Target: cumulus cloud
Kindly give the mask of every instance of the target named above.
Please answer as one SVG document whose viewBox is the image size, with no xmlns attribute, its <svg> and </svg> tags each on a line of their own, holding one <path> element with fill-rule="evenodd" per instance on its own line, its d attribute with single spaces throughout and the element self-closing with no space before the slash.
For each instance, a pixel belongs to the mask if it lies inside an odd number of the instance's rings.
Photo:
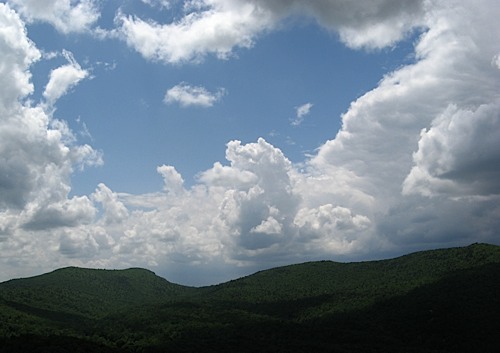
<svg viewBox="0 0 500 353">
<path fill-rule="evenodd" d="M 63 33 L 82 32 L 89 30 L 99 17 L 99 12 L 97 4 L 94 0 L 9 0 L 8 3 L 12 5 L 27 21 L 32 22 L 37 21 L 50 23 L 59 31 Z"/>
<path fill-rule="evenodd" d="M 381 48 L 393 44 L 402 38 L 416 26 L 420 26 L 423 20 L 423 1 L 406 1 L 383 0 L 368 4 L 356 2 L 323 0 L 314 2 L 299 0 L 290 1 L 280 0 L 271 1 L 215 0 L 188 1 L 185 7 L 186 13 L 181 19 L 171 23 L 162 24 L 149 20 L 144 20 L 131 15 L 119 14 L 118 20 L 121 24 L 121 33 L 127 44 L 142 54 L 145 58 L 166 63 L 180 63 L 188 61 L 201 61 L 206 54 L 215 54 L 218 58 L 226 59 L 232 55 L 234 48 L 250 48 L 258 35 L 276 27 L 282 19 L 295 14 L 308 15 L 327 28 L 338 31 L 342 40 L 351 47 Z"/>
<path fill-rule="evenodd" d="M 157 168 L 157 173 L 161 174 L 164 179 L 164 190 L 168 193 L 176 194 L 180 193 L 184 190 L 183 185 L 184 181 L 181 175 L 177 172 L 173 166 L 163 165 Z"/>
<path fill-rule="evenodd" d="M 229 142 L 226 152 L 226 158 L 231 162 L 231 168 L 239 171 L 252 173 L 255 177 L 255 183 L 251 185 L 240 185 L 244 187 L 226 191 L 219 216 L 223 224 L 233 236 L 230 240 L 233 247 L 238 248 L 238 259 L 244 259 L 258 249 L 265 249 L 288 239 L 279 236 L 291 223 L 291 216 L 298 205 L 299 199 L 293 192 L 291 175 L 292 167 L 290 162 L 279 149 L 274 147 L 261 138 L 255 143 L 243 145 L 238 141 Z M 261 232 L 265 229 L 269 230 L 271 226 L 282 231 L 270 237 L 268 232 Z"/>
<path fill-rule="evenodd" d="M 149 59 L 169 63 L 177 63 L 189 61 L 199 61 L 208 53 L 212 53 L 221 58 L 228 58 L 235 46 L 248 48 L 252 46 L 254 34 L 264 29 L 269 21 L 267 12 L 261 10 L 251 3 L 226 1 L 203 2 L 199 6 L 203 10 L 190 12 L 178 21 L 167 24 L 160 24 L 150 20 L 146 21 L 133 16 L 120 15 L 118 19 L 121 24 L 121 32 L 127 44 Z"/>
<path fill-rule="evenodd" d="M 498 182 L 500 178 L 500 157 L 497 152 L 500 148 L 500 101 L 489 104 L 481 105 L 472 111 L 467 108 L 461 109 L 454 105 L 449 106 L 444 112 L 433 120 L 430 128 L 422 130 L 417 151 L 413 154 L 414 165 L 403 183 L 403 192 L 407 194 L 418 193 L 427 196 L 433 196 L 442 194 L 462 196 L 467 195 L 491 195 L 500 193 L 500 186 Z"/>
<path fill-rule="evenodd" d="M 429 241 L 440 232 L 439 243 L 458 244 L 471 238 L 460 231 L 455 238 L 444 236 L 457 230 L 456 221 L 451 221 L 453 212 L 444 212 L 440 207 L 457 210 L 463 215 L 476 213 L 484 216 L 460 218 L 470 231 L 477 230 L 485 240 L 493 235 L 486 230 L 487 221 L 499 208 L 495 206 L 489 213 L 478 212 L 487 204 L 493 207 L 496 193 L 496 148 L 498 80 L 495 61 L 498 51 L 492 38 L 482 34 L 499 32 L 493 16 L 471 32 L 471 25 L 482 22 L 487 4 L 469 9 L 467 5 L 457 4 L 454 11 L 438 3 L 426 9 L 419 1 L 399 7 L 388 1 L 362 9 L 362 5 L 352 4 L 337 13 L 340 2 L 305 2 L 253 2 L 262 11 L 269 11 L 270 29 L 281 17 L 303 8 L 322 25 L 338 31 L 346 44 L 352 47 L 379 47 L 393 44 L 414 27 L 423 28 L 422 33 L 415 45 L 416 62 L 392 72 L 381 80 L 379 86 L 353 102 L 343 117 L 343 126 L 334 139 L 327 141 L 306 164 L 305 172 L 299 172 L 280 151 L 262 139 L 245 145 L 235 140 L 228 144 L 226 154 L 229 166 L 218 162 L 210 169 L 199 174 L 198 199 L 209 195 L 218 212 L 203 210 L 212 216 L 206 228 L 220 236 L 203 236 L 212 240 L 207 257 L 198 254 L 198 259 L 221 257 L 226 261 L 247 264 L 263 259 L 283 259 L 292 253 L 305 255 L 312 253 L 353 254 L 374 251 L 387 251 L 403 245 L 408 248 Z M 181 198 L 168 202 L 179 212 L 192 202 L 193 193 L 187 191 Z M 193 18 L 208 16 L 207 9 L 217 10 L 214 2 L 198 9 Z M 192 217 L 177 215 L 172 224 L 178 225 L 193 224 Z M 189 233 L 201 236 L 206 232 L 192 226 Z M 312 106 L 304 106 L 297 114 L 303 118 Z M 474 143 L 479 136 L 485 137 L 481 143 Z M 192 52 L 183 59 L 193 59 Z M 435 196 L 433 201 L 426 201 L 428 196 Z"/>
<path fill-rule="evenodd" d="M 0 43 L 0 48 L 2 53 L 0 69 L 0 112 L 3 118 L 6 117 L 6 113 L 13 109 L 17 106 L 18 100 L 32 93 L 34 88 L 30 80 L 32 75 L 28 70 L 29 66 L 40 59 L 41 53 L 27 37 L 24 24 L 15 12 L 10 9 L 8 5 L 0 4 L 0 19 L 2 26 L 5 30 L 1 32 Z"/>
<path fill-rule="evenodd" d="M 23 228 L 29 230 L 36 230 L 51 229 L 59 227 L 73 227 L 80 224 L 89 224 L 94 218 L 96 211 L 89 198 L 84 196 L 67 199 L 45 205 L 32 203 L 25 210 L 21 217 L 27 219 L 27 222 L 23 224 Z"/>
<path fill-rule="evenodd" d="M 199 180 L 206 184 L 216 186 L 236 188 L 243 188 L 248 187 L 255 184 L 257 180 L 257 175 L 250 171 L 246 170 L 241 170 L 237 168 L 233 168 L 229 166 L 223 166 L 220 162 L 216 162 L 211 169 L 205 171 L 199 175 Z"/>
<path fill-rule="evenodd" d="M 92 236 L 83 232 L 73 231 L 69 233 L 64 233 L 60 238 L 59 246 L 59 250 L 61 254 L 71 258 L 91 258 L 96 254 L 98 249 L 98 245 L 92 237 Z"/>
<path fill-rule="evenodd" d="M 55 101 L 65 94 L 73 87 L 88 76 L 88 71 L 82 69 L 75 59 L 72 53 L 67 51 L 63 51 L 62 55 L 67 59 L 68 63 L 51 71 L 49 81 L 46 86 L 43 95 L 50 104 L 54 104 Z"/>
<path fill-rule="evenodd" d="M 250 230 L 250 233 L 261 233 L 270 235 L 273 234 L 281 234 L 282 232 L 282 225 L 276 219 L 271 216 L 270 216 L 265 220 L 264 220 L 258 225 Z"/>
<path fill-rule="evenodd" d="M 299 173 L 281 151 L 262 139 L 254 143 L 243 144 L 239 141 L 229 141 L 226 150 L 227 166 L 218 162 L 198 176 L 199 183 L 188 189 L 184 188 L 182 176 L 171 166 L 159 166 L 158 173 L 164 178 L 165 186 L 161 193 L 146 195 L 135 195 L 115 194 L 122 204 L 135 209 L 113 227 L 115 234 L 122 234 L 116 241 L 114 251 L 120 257 L 133 253 L 134 257 L 155 260 L 155 267 L 166 261 L 170 267 L 175 263 L 184 263 L 193 266 L 214 266 L 221 263 L 237 265 L 231 272 L 261 262 L 268 264 L 284 264 L 312 255 L 317 257 L 361 251 L 365 243 L 361 240 L 374 228 L 368 218 L 347 208 L 303 199 L 301 184 L 305 176 Z M 201 279 L 197 279 L 198 283 L 208 283 Z"/>
<path fill-rule="evenodd" d="M 404 233 L 405 244 L 430 242 L 437 229 L 443 234 L 450 234 L 462 225 L 464 229 L 482 229 L 480 233 L 484 234 L 484 224 L 491 224 L 489 216 L 473 217 L 457 217 L 452 222 L 451 215 L 435 218 L 417 217 L 419 208 L 429 215 L 445 214 L 442 208 L 460 209 L 461 214 L 479 214 L 486 203 L 494 207 L 493 213 L 498 212 L 498 205 L 493 202 L 498 194 L 497 182 L 498 148 L 498 94 L 500 86 L 498 71 L 491 63 L 497 52 L 497 46 L 488 33 L 499 34 L 500 28 L 496 23 L 493 15 L 485 11 L 493 4 L 485 1 L 473 6 L 462 2 L 454 2 L 454 10 L 438 2 L 428 10 L 425 25 L 428 29 L 420 37 L 415 47 L 417 62 L 399 69 L 384 77 L 378 87 L 357 99 L 343 116 L 343 125 L 335 139 L 326 142 L 309 163 L 311 173 L 327 180 L 324 191 L 354 210 L 364 210 L 364 214 L 378 225 L 372 239 L 377 239 L 382 247 L 394 242 L 400 245 L 399 238 Z M 456 237 L 441 239 L 442 243 L 470 240 L 463 232 L 456 232 Z M 330 189 L 326 185 L 338 185 L 341 180 L 342 192 Z M 436 198 L 433 202 L 416 195 Z M 495 241 L 490 232 L 490 241 Z"/>
<path fill-rule="evenodd" d="M 315 258 L 351 259 L 365 255 L 398 254 L 427 247 L 462 245 L 475 241 L 499 242 L 500 210 L 499 167 L 500 163 L 500 73 L 498 61 L 500 29 L 495 1 L 404 1 L 382 0 L 370 3 L 346 1 L 286 1 L 201 0 L 187 3 L 183 18 L 164 25 L 119 13 L 120 31 L 127 43 L 148 59 L 171 63 L 201 60 L 207 53 L 228 59 L 237 47 L 251 47 L 258 35 L 279 25 L 281 20 L 292 14 L 305 14 L 330 30 L 337 31 L 346 45 L 355 48 L 379 48 L 393 45 L 415 27 L 422 31 L 415 43 L 415 62 L 401 67 L 383 77 L 377 87 L 352 102 L 342 117 L 342 128 L 320 147 L 315 155 L 298 166 L 291 163 L 282 151 L 261 138 L 249 143 L 233 140 L 226 145 L 226 159 L 199 173 L 193 186 L 186 186 L 183 177 L 173 166 L 163 165 L 156 168 L 165 185 L 156 193 L 137 195 L 118 193 L 101 183 L 91 196 L 69 197 L 71 172 L 78 166 L 99 163 L 99 155 L 89 146 L 79 146 L 65 123 L 56 120 L 40 106 L 30 106 L 25 100 L 33 90 L 29 74 L 30 65 L 40 58 L 40 53 L 27 37 L 22 21 L 8 6 L 0 3 L 0 22 L 8 31 L 0 32 L 1 60 L 0 110 L 0 240 L 1 260 L 8 276 L 14 266 L 52 266 L 69 261 L 103 267 L 154 266 L 174 281 L 193 284 L 206 284 L 228 279 L 253 269 Z M 181 84 L 164 98 L 167 103 L 209 106 L 221 98 L 203 88 Z M 71 75 L 59 93 L 53 90 L 48 97 L 60 97 L 77 79 Z M 312 107 L 306 105 L 296 113 L 304 117 Z"/>
<path fill-rule="evenodd" d="M 177 103 L 184 107 L 192 106 L 209 107 L 213 106 L 217 102 L 225 95 L 225 90 L 221 88 L 215 92 L 211 92 L 201 86 L 192 86 L 183 82 L 167 90 L 164 100 L 165 104 L 170 104 Z"/>
<path fill-rule="evenodd" d="M 78 145 L 74 136 L 65 122 L 55 119 L 41 106 L 34 106 L 26 99 L 33 90 L 33 86 L 30 81 L 30 66 L 40 58 L 40 52 L 27 37 L 23 22 L 19 17 L 8 5 L 0 4 L 0 25 L 3 29 L 0 33 L 0 44 L 3 54 L 0 59 L 1 80 L 8 79 L 1 87 L 2 93 L 0 108 L 0 190 L 0 221 L 6 249 L 14 249 L 28 241 L 25 237 L 33 231 L 40 232 L 50 229 L 65 227 L 73 227 L 91 222 L 95 215 L 95 207 L 86 195 L 69 197 L 71 175 L 75 168 L 102 163 L 100 154 L 88 145 Z"/>
<path fill-rule="evenodd" d="M 363 236 L 364 231 L 370 228 L 371 223 L 370 219 L 365 216 L 352 214 L 351 210 L 344 207 L 336 206 L 328 204 L 313 208 L 304 208 L 299 210 L 294 219 L 294 224 L 299 228 L 302 239 L 307 243 L 312 239 L 321 246 L 329 250 L 338 254 L 346 253 L 355 249 L 357 245 L 365 240 Z M 363 243 L 361 247 L 366 246 Z"/>
<path fill-rule="evenodd" d="M 96 190 L 92 195 L 93 200 L 97 201 L 102 205 L 104 213 L 102 220 L 105 224 L 114 223 L 118 223 L 122 221 L 128 217 L 128 211 L 121 201 L 119 201 L 117 195 L 110 190 L 105 184 L 101 183 Z"/>
</svg>

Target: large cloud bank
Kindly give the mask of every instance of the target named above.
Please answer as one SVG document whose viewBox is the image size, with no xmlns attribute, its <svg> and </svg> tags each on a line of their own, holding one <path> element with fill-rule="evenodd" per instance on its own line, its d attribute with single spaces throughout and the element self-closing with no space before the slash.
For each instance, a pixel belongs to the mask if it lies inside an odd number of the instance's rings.
<svg viewBox="0 0 500 353">
<path fill-rule="evenodd" d="M 250 48 L 259 36 L 278 27 L 284 19 L 301 14 L 316 20 L 318 24 L 338 33 L 341 40 L 351 48 L 376 49 L 395 44 L 413 30 L 422 31 L 415 45 L 415 63 L 402 67 L 382 78 L 378 86 L 351 103 L 344 115 L 341 129 L 320 147 L 316 154 L 297 167 L 278 149 L 262 139 L 246 144 L 231 140 L 226 147 L 226 161 L 215 162 L 213 167 L 199 174 L 197 184 L 188 188 L 174 166 L 160 165 L 157 171 L 164 181 L 164 189 L 152 194 L 134 195 L 112 191 L 103 182 L 92 195 L 69 197 L 71 174 L 77 168 L 103 163 L 98 152 L 88 145 L 80 145 L 64 122 L 53 118 L 51 112 L 57 99 L 89 75 L 67 52 L 68 64 L 52 71 L 44 93 L 46 101 L 35 105 L 28 99 L 33 89 L 30 79 L 30 67 L 42 54 L 28 38 L 23 21 L 47 21 L 61 32 L 92 31 L 99 14 L 93 1 L 55 1 L 43 9 L 34 1 L 14 1 L 0 5 L 0 239 L 2 280 L 68 264 L 104 267 L 148 266 L 178 282 L 200 284 L 225 280 L 251 270 L 310 259 L 355 259 L 395 254 L 428 247 L 461 245 L 476 241 L 500 243 L 500 44 L 500 9 L 496 1 L 404 1 L 382 0 L 370 2 L 326 1 L 197 0 L 184 2 L 184 17 L 165 25 L 118 12 L 112 36 L 121 40 L 148 59 L 165 63 L 201 62 L 207 54 L 229 60 L 237 47 Z M 72 16 L 79 21 L 67 21 Z"/>
</svg>

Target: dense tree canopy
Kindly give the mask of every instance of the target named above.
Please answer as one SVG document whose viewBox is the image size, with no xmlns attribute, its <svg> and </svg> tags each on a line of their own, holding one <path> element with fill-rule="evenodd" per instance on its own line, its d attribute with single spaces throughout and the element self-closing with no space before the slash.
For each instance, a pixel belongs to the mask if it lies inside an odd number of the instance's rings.
<svg viewBox="0 0 500 353">
<path fill-rule="evenodd" d="M 0 341 L 4 352 L 154 352 L 158 351 L 189 352 L 195 351 L 236 352 L 274 351 L 293 352 L 329 351 L 338 352 L 457 352 L 494 351 L 499 343 L 500 324 L 497 319 L 500 312 L 500 247 L 475 243 L 469 247 L 420 252 L 394 259 L 359 263 L 313 262 L 277 268 L 215 286 L 197 288 L 175 285 L 144 269 L 112 270 L 96 270 L 76 268 L 66 268 L 36 277 L 8 281 L 0 284 Z"/>
</svg>

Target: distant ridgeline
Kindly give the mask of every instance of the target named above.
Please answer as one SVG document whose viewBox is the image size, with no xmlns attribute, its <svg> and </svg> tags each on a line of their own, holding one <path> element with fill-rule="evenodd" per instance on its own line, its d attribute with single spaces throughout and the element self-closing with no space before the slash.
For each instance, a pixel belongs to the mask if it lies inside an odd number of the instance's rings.
<svg viewBox="0 0 500 353">
<path fill-rule="evenodd" d="M 39 276 L 0 283 L 0 352 L 326 352 L 498 352 L 500 345 L 500 246 L 475 244 L 467 247 L 418 252 L 390 260 L 352 263 L 338 263 L 329 261 L 313 262 L 276 268 L 218 285 L 198 288 L 173 284 L 147 270 L 136 268 L 124 270 L 99 270 L 68 267 Z"/>
</svg>

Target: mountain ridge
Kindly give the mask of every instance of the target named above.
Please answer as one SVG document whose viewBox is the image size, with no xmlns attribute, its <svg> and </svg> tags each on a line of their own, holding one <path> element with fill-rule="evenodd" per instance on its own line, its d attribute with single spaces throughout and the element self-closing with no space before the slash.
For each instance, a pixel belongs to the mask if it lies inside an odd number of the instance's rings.
<svg viewBox="0 0 500 353">
<path fill-rule="evenodd" d="M 149 269 L 140 267 L 133 267 L 121 269 L 92 268 L 73 266 L 69 266 L 58 268 L 48 272 L 26 277 L 21 277 L 9 279 L 0 283 L 1 284 L 13 281 L 32 279 L 39 277 L 61 272 L 72 270 L 99 271 L 121 273 L 136 271 L 142 271 L 156 276 L 174 285 L 191 288 L 203 288 L 223 285 L 227 283 L 233 282 L 264 273 L 268 272 L 296 266 L 300 266 L 308 264 L 323 263 L 327 263 L 343 265 L 360 264 L 373 264 L 415 257 L 423 254 L 431 256 L 444 251 L 459 251 L 469 249 L 469 254 L 472 249 L 488 248 L 491 249 L 496 249 L 493 256 L 500 256 L 500 246 L 486 243 L 474 243 L 467 246 L 434 249 L 417 251 L 391 258 L 387 258 L 375 260 L 368 260 L 345 262 L 341 262 L 330 260 L 325 260 L 309 261 L 279 266 L 254 272 L 254 273 L 220 283 L 216 284 L 200 286 L 194 286 L 196 287 L 170 282 L 168 279 L 158 275 L 153 271 Z"/>
<path fill-rule="evenodd" d="M 42 275 L 0 283 L 0 341 L 13 352 L 31 342 L 38 347 L 55 344 L 64 352 L 72 338 L 80 345 L 91 347 L 88 352 L 155 352 L 164 351 L 183 352 L 205 350 L 221 352 L 254 352 L 250 344 L 257 344 L 261 351 L 332 351 L 336 352 L 397 351 L 474 352 L 473 347 L 483 346 L 484 352 L 500 343 L 493 332 L 500 327 L 496 319 L 500 313 L 500 246 L 485 244 L 474 244 L 464 247 L 421 251 L 386 260 L 344 263 L 329 261 L 317 261 L 278 267 L 212 286 L 188 287 L 172 283 L 148 270 L 137 268 L 121 270 L 104 270 L 67 267 Z M 428 328 L 430 327 L 448 340 L 442 343 Z M 461 346 L 452 342 L 466 337 L 468 343 Z M 417 349 L 421 341 L 425 350 Z"/>
</svg>

